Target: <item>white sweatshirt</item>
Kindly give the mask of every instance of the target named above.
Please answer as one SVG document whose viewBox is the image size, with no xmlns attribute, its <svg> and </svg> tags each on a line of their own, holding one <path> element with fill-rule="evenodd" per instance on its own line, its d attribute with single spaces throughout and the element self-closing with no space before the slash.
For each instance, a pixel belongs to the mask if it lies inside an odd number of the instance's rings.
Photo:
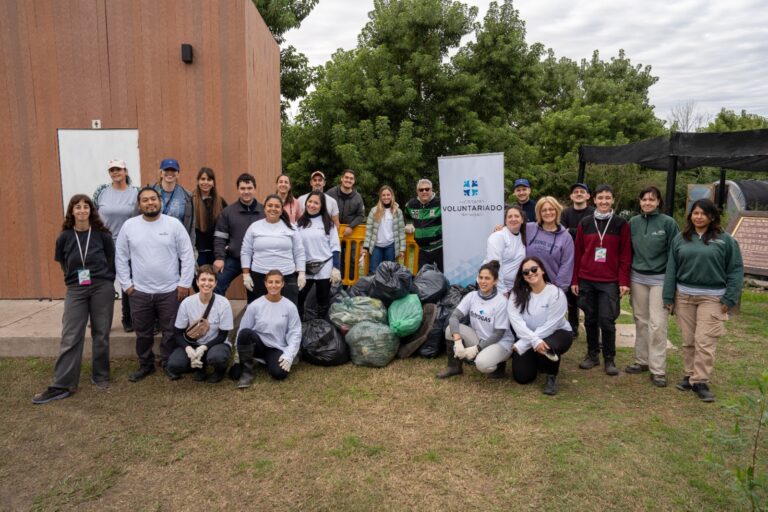
<svg viewBox="0 0 768 512">
<path fill-rule="evenodd" d="M 301 323 L 297 307 L 289 300 L 284 297 L 278 302 L 274 303 L 268 300 L 266 296 L 262 296 L 253 302 L 246 308 L 239 326 L 238 335 L 244 329 L 249 328 L 256 332 L 266 346 L 281 350 L 285 359 L 293 361 L 300 347 L 301 339 Z"/>
<path fill-rule="evenodd" d="M 313 279 L 318 280 L 330 278 L 331 271 L 333 266 L 332 255 L 334 251 L 340 252 L 340 243 L 338 234 L 338 230 L 332 222 L 330 232 L 326 234 L 323 222 L 321 216 L 310 218 L 311 223 L 308 227 L 299 229 L 304 247 L 306 261 L 323 261 L 328 260 L 321 270 L 314 275 L 306 275 L 307 279 Z"/>
<path fill-rule="evenodd" d="M 537 346 L 543 339 L 558 330 L 572 331 L 566 318 L 567 308 L 567 299 L 565 293 L 553 284 L 548 283 L 542 291 L 538 294 L 532 292 L 526 310 L 521 313 L 515 302 L 514 296 L 510 296 L 507 308 L 509 320 L 519 340 L 513 346 L 520 355 Z"/>
<path fill-rule="evenodd" d="M 486 256 L 483 263 L 495 260 L 500 263 L 499 278 L 497 285 L 498 292 L 502 294 L 509 292 L 512 288 L 521 263 L 525 257 L 526 251 L 520 235 L 515 235 L 506 227 L 501 230 L 493 233 L 488 237 Z"/>
<path fill-rule="evenodd" d="M 284 275 L 290 275 L 297 271 L 305 271 L 305 256 L 304 247 L 299 230 L 290 228 L 281 220 L 275 223 L 269 223 L 265 218 L 250 225 L 243 238 L 241 250 L 241 268 L 248 268 L 257 273 L 265 274 L 271 270 L 277 269 Z"/>
<path fill-rule="evenodd" d="M 117 240 L 116 253 L 116 268 L 119 281 L 123 290 L 133 287 L 140 292 L 151 294 L 169 293 L 179 287 L 190 288 L 194 277 L 195 264 L 194 253 L 189 235 L 181 223 L 175 218 L 160 214 L 156 221 L 147 221 L 141 216 L 130 218 L 123 225 Z"/>
</svg>

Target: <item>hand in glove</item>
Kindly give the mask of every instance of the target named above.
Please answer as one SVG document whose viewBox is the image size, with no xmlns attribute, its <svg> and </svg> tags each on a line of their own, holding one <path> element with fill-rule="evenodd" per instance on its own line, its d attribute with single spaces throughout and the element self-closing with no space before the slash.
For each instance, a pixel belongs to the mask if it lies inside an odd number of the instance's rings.
<svg viewBox="0 0 768 512">
<path fill-rule="evenodd" d="M 336 268 L 333 268 L 331 272 L 330 281 L 332 287 L 336 287 L 341 281 L 342 280 L 340 270 Z"/>
<path fill-rule="evenodd" d="M 254 288 L 254 284 L 252 278 L 250 274 L 243 274 L 243 282 L 244 286 L 247 290 L 252 292 Z"/>
<path fill-rule="evenodd" d="M 454 340 L 454 357 L 458 359 L 462 359 L 465 358 L 465 350 L 463 343 L 461 339 L 457 340 Z"/>
<path fill-rule="evenodd" d="M 207 345 L 201 345 L 197 347 L 196 352 L 197 357 L 201 359 L 208 348 Z"/>
<path fill-rule="evenodd" d="M 202 355 L 198 356 L 195 352 L 195 357 L 191 359 L 190 365 L 192 369 L 193 368 L 199 369 L 203 367 L 202 356 Z"/>
<path fill-rule="evenodd" d="M 185 347 L 185 351 L 187 355 L 190 360 L 194 360 L 196 357 L 196 352 L 194 348 L 190 346 Z"/>
<path fill-rule="evenodd" d="M 280 356 L 279 360 L 278 358 L 278 363 L 281 369 L 282 369 L 286 372 L 290 372 L 291 366 L 292 366 L 292 362 L 287 359 L 283 356 Z"/>
<path fill-rule="evenodd" d="M 299 291 L 300 290 L 302 290 L 306 284 L 306 275 L 304 271 L 299 271 L 298 274 L 297 283 Z"/>
<path fill-rule="evenodd" d="M 464 357 L 467 361 L 471 361 L 474 360 L 477 355 L 479 351 L 479 347 L 476 345 L 469 347 L 464 350 Z"/>
</svg>

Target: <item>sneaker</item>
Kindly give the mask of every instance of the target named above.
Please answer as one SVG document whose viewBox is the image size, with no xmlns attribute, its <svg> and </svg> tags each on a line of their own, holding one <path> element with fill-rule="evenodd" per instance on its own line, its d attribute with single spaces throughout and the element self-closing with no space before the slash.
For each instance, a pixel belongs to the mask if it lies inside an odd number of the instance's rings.
<svg viewBox="0 0 768 512">
<path fill-rule="evenodd" d="M 616 376 L 620 373 L 619 372 L 618 368 L 616 367 L 613 359 L 607 359 L 606 357 L 604 365 L 604 370 L 607 375 L 612 376 Z"/>
<path fill-rule="evenodd" d="M 207 371 L 204 369 L 198 369 L 195 373 L 193 380 L 196 382 L 205 382 L 205 381 L 207 377 Z"/>
<path fill-rule="evenodd" d="M 587 354 L 584 360 L 579 364 L 579 368 L 585 370 L 594 368 L 600 364 L 599 360 L 599 356 L 596 354 Z"/>
<path fill-rule="evenodd" d="M 496 370 L 488 374 L 488 379 L 503 379 L 505 376 L 506 365 L 506 361 L 505 361 L 498 364 Z"/>
<path fill-rule="evenodd" d="M 666 387 L 667 385 L 667 380 L 665 375 L 661 375 L 651 374 L 650 379 L 653 384 L 658 387 Z"/>
<path fill-rule="evenodd" d="M 677 389 L 681 391 L 688 391 L 692 390 L 692 385 L 691 385 L 689 380 L 689 376 L 685 376 L 676 386 Z"/>
<path fill-rule="evenodd" d="M 631 374 L 637 374 L 649 371 L 649 366 L 647 365 L 636 363 L 631 364 L 625 367 L 625 372 Z"/>
<path fill-rule="evenodd" d="M 553 362 L 558 362 L 559 360 L 559 356 L 550 350 L 548 350 L 544 352 L 543 356 Z"/>
<path fill-rule="evenodd" d="M 172 381 L 178 380 L 182 377 L 179 375 L 171 371 L 167 365 L 163 367 L 163 370 L 166 376 Z"/>
<path fill-rule="evenodd" d="M 696 395 L 701 401 L 706 402 L 714 402 L 715 398 L 714 394 L 710 391 L 706 383 L 697 383 L 692 385 L 692 389 Z"/>
<path fill-rule="evenodd" d="M 128 378 L 130 382 L 137 382 L 143 379 L 156 371 L 154 365 L 150 366 L 148 365 L 146 366 L 140 366 L 138 370 L 130 374 Z"/>
<path fill-rule="evenodd" d="M 134 329 L 130 320 L 123 320 L 122 323 L 123 328 L 124 332 L 129 333 L 134 332 Z"/>
<path fill-rule="evenodd" d="M 73 394 L 67 389 L 61 388 L 49 387 L 44 391 L 37 394 L 33 397 L 32 402 L 34 404 L 44 404 L 49 402 L 66 398 Z"/>
<path fill-rule="evenodd" d="M 109 382 L 108 380 L 98 381 L 91 380 L 91 383 L 99 390 L 103 391 L 109 389 Z"/>
</svg>

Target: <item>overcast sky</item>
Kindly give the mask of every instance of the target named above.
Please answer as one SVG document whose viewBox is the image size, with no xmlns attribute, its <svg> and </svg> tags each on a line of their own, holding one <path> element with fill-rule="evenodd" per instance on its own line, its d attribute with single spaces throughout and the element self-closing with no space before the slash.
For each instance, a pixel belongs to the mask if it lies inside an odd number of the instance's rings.
<svg viewBox="0 0 768 512">
<path fill-rule="evenodd" d="M 669 120 L 671 108 L 689 101 L 694 101 L 697 110 L 712 117 L 723 107 L 739 112 L 743 109 L 768 117 L 768 0 L 517 0 L 514 4 L 526 24 L 528 45 L 538 41 L 554 49 L 557 56 L 578 60 L 591 57 L 593 50 L 599 50 L 602 59 L 607 60 L 623 48 L 633 64 L 652 65 L 652 73 L 660 79 L 650 90 L 650 98 L 658 117 Z M 337 49 L 353 49 L 357 43 L 357 36 L 368 19 L 367 14 L 373 7 L 373 0 L 321 0 L 299 29 L 287 33 L 287 41 L 309 57 L 311 65 L 323 65 Z M 479 8 L 478 20 L 482 21 L 490 1 L 464 1 Z"/>
</svg>

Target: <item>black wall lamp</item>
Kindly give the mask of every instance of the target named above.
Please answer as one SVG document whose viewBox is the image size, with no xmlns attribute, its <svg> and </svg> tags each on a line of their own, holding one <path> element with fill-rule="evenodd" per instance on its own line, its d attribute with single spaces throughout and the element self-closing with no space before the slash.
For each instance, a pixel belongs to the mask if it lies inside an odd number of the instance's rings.
<svg viewBox="0 0 768 512">
<path fill-rule="evenodd" d="M 189 64 L 193 63 L 193 48 L 191 44 L 181 44 L 181 58 L 184 63 Z"/>
</svg>

